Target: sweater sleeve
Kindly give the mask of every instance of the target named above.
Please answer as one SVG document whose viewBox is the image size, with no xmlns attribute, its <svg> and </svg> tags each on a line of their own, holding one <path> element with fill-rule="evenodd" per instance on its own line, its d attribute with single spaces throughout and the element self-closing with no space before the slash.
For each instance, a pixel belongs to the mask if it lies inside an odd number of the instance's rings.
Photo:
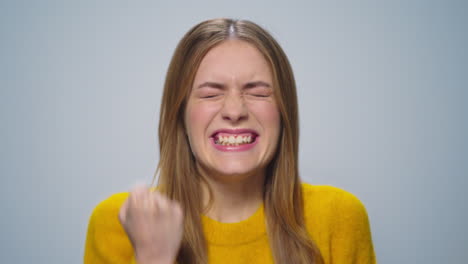
<svg viewBox="0 0 468 264">
<path fill-rule="evenodd" d="M 365 208 L 359 199 L 350 193 L 343 190 L 336 198 L 335 210 L 335 215 L 331 221 L 333 223 L 331 241 L 332 263 L 337 264 L 345 263 L 350 264 L 376 264 L 376 258 L 373 246 L 368 216 Z"/>
<path fill-rule="evenodd" d="M 128 196 L 128 193 L 120 193 L 112 196 L 97 205 L 92 214 L 89 221 L 87 235 L 85 244 L 84 261 L 85 264 L 135 263 L 133 255 L 133 250 L 130 242 L 118 218 L 118 214 L 121 206 Z"/>
</svg>

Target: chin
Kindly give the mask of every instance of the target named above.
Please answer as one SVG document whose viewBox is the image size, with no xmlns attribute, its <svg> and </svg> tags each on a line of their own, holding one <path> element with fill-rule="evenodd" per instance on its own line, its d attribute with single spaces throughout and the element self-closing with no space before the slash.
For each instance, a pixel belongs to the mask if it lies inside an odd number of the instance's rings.
<svg viewBox="0 0 468 264">
<path fill-rule="evenodd" d="M 237 162 L 230 162 L 228 163 L 223 163 L 218 166 L 217 165 L 214 169 L 218 174 L 235 177 L 235 176 L 248 175 L 255 173 L 258 169 L 259 167 L 252 164 L 248 164 Z"/>
<path fill-rule="evenodd" d="M 237 177 L 250 174 L 251 172 L 252 171 L 240 170 L 224 170 L 222 171 L 218 171 L 219 174 L 229 177 Z"/>
</svg>

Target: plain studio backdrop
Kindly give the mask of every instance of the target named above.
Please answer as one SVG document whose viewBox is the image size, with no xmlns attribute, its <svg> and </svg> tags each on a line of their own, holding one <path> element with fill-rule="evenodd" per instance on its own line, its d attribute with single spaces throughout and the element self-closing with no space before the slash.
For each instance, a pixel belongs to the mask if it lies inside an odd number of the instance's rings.
<svg viewBox="0 0 468 264">
<path fill-rule="evenodd" d="M 101 1 L 3 1 L 0 5 L 0 118 L 1 231 L 0 257 L 2 263 L 81 263 L 88 220 L 95 205 L 113 193 L 127 191 L 136 182 L 151 182 L 158 158 L 157 127 L 162 89 L 166 71 L 176 45 L 186 31 L 197 23 L 210 18 L 229 17 L 252 20 L 269 30 L 280 43 L 291 61 L 297 82 L 300 107 L 300 172 L 304 181 L 319 185 L 333 185 L 354 193 L 365 205 L 368 211 L 378 263 L 465 263 L 468 258 L 467 205 L 467 159 L 468 3 L 463 1 L 301 1 L 225 1 L 160 2 L 156 1 Z"/>
</svg>

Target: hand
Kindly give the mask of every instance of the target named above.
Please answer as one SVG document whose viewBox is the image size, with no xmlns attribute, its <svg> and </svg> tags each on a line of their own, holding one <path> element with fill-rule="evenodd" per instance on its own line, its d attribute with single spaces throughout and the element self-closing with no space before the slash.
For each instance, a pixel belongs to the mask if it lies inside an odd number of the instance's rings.
<svg viewBox="0 0 468 264">
<path fill-rule="evenodd" d="M 133 246 L 135 253 L 135 258 L 139 264 L 148 263 L 174 263 L 180 246 L 183 232 L 183 212 L 178 202 L 170 200 L 166 197 L 156 191 L 151 191 L 143 186 L 134 188 L 131 192 L 129 196 L 122 206 L 119 213 L 119 219 L 127 234 Z"/>
</svg>

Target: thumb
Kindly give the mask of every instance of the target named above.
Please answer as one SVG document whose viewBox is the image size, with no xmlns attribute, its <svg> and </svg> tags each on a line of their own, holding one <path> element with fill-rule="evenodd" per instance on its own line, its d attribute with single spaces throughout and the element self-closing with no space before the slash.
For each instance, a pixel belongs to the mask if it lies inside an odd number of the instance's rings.
<svg viewBox="0 0 468 264">
<path fill-rule="evenodd" d="M 119 215 L 118 215 L 120 223 L 123 225 L 126 221 L 126 217 L 128 206 L 128 198 L 127 198 L 121 207 L 119 211 Z"/>
</svg>

